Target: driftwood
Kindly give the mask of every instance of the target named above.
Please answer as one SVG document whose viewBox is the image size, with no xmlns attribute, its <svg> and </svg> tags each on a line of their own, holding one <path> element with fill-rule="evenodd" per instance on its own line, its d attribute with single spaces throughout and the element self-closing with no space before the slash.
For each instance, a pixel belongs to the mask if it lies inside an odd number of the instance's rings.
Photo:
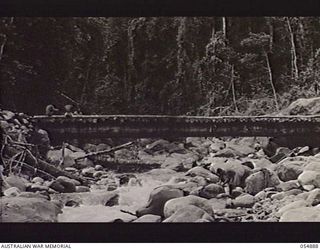
<svg viewBox="0 0 320 250">
<path fill-rule="evenodd" d="M 80 181 L 82 183 L 87 183 L 86 179 L 83 178 L 70 173 L 58 168 L 51 164 L 46 162 L 46 161 L 39 159 L 35 160 L 30 154 L 26 154 L 24 162 L 29 165 L 34 167 L 35 169 L 39 169 L 55 177 L 63 176 Z M 6 155 L 9 157 L 13 157 L 14 156 L 21 151 L 12 147 L 7 145 L 5 148 L 4 153 Z"/>
<path fill-rule="evenodd" d="M 14 162 L 20 164 L 29 169 L 33 170 L 34 172 L 38 172 L 43 175 L 47 176 L 51 179 L 55 179 L 55 177 L 50 174 L 46 172 L 36 168 L 24 162 L 20 162 L 15 160 L 11 160 Z"/>
<path fill-rule="evenodd" d="M 83 159 L 89 157 L 96 156 L 112 152 L 119 149 L 126 147 L 133 144 L 133 142 L 129 142 L 112 148 L 110 149 L 94 152 L 87 153 L 86 155 L 76 158 L 75 161 Z"/>
<path fill-rule="evenodd" d="M 64 97 L 65 98 L 78 106 L 80 106 L 80 103 L 75 101 L 75 100 L 65 94 L 60 91 L 56 90 L 56 94 L 57 93 Z"/>
<path fill-rule="evenodd" d="M 132 215 L 133 216 L 137 217 L 137 214 L 126 210 L 120 209 L 121 212 Z"/>
</svg>

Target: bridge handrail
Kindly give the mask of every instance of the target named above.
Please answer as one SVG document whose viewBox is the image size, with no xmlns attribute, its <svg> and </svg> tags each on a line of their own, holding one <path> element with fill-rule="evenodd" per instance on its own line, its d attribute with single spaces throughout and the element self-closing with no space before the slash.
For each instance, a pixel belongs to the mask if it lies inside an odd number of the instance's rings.
<svg viewBox="0 0 320 250">
<path fill-rule="evenodd" d="M 63 118 L 63 119 L 78 118 L 86 119 L 87 118 L 171 118 L 192 119 L 255 119 L 259 118 L 268 119 L 280 119 L 284 118 L 284 119 L 288 118 L 293 119 L 297 118 L 299 119 L 304 118 L 308 119 L 309 118 L 320 118 L 320 114 L 318 115 L 278 115 L 270 116 L 272 115 L 250 116 L 184 116 L 162 115 L 74 115 L 71 117 L 67 117 L 63 115 L 52 115 L 54 116 L 38 115 L 32 116 L 32 119 Z"/>
</svg>

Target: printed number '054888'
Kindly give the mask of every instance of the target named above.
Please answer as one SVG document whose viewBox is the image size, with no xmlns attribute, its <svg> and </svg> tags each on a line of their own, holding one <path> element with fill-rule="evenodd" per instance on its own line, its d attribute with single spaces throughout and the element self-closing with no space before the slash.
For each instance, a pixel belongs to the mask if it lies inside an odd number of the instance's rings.
<svg viewBox="0 0 320 250">
<path fill-rule="evenodd" d="M 300 248 L 307 249 L 308 248 L 313 249 L 318 248 L 318 244 L 300 244 Z"/>
</svg>

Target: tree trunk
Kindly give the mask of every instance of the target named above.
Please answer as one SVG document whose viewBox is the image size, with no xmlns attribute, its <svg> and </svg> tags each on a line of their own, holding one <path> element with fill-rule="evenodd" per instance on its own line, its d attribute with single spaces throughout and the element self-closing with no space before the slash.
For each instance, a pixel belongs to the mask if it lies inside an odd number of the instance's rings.
<svg viewBox="0 0 320 250">
<path fill-rule="evenodd" d="M 216 33 L 215 24 L 214 24 L 212 29 L 211 38 L 209 44 L 213 44 L 212 48 L 210 47 L 211 50 L 208 50 L 208 46 L 205 48 L 207 48 L 206 51 L 206 55 L 207 59 L 209 56 L 209 58 L 215 54 L 215 38 L 216 40 L 215 33 Z M 215 64 L 213 63 L 212 65 L 213 69 L 212 67 L 212 71 L 214 74 L 216 70 L 215 68 Z"/>
<path fill-rule="evenodd" d="M 273 82 L 273 78 L 272 71 L 271 67 L 268 53 L 266 51 L 264 52 L 266 61 L 268 74 L 269 78 L 270 85 L 271 85 L 274 97 L 276 108 L 277 111 L 279 111 L 279 105 L 278 103 L 276 90 Z"/>
<path fill-rule="evenodd" d="M 231 80 L 232 92 L 233 102 L 235 107 L 235 111 L 238 113 L 239 112 L 236 102 L 235 88 L 234 81 L 234 65 L 232 65 L 231 68 Z"/>
<path fill-rule="evenodd" d="M 298 67 L 297 62 L 296 45 L 295 46 L 294 36 L 290 22 L 289 18 L 287 17 L 286 16 L 286 20 L 289 32 L 291 45 L 291 58 L 292 70 L 292 74 L 295 80 L 296 79 L 297 79 L 299 75 Z"/>
<path fill-rule="evenodd" d="M 225 42 L 227 39 L 227 21 L 226 17 L 222 17 L 222 27 L 223 35 Z"/>
<path fill-rule="evenodd" d="M 181 95 L 179 98 L 187 93 L 188 93 L 187 87 L 185 83 L 184 84 L 185 74 L 185 65 L 186 59 L 185 42 L 185 38 L 187 18 L 186 17 L 183 17 L 179 18 L 179 24 L 177 32 L 177 38 L 176 38 L 178 50 L 177 53 L 177 66 L 176 81 L 176 85 L 179 91 L 180 89 L 181 91 Z"/>
<path fill-rule="evenodd" d="M 215 18 L 213 18 L 213 22 L 211 35 L 211 39 L 213 39 L 216 32 L 216 28 L 215 25 L 216 27 L 216 22 Z"/>
<path fill-rule="evenodd" d="M 299 28 L 297 40 L 302 53 L 299 53 L 300 65 L 304 66 L 307 64 L 310 57 L 308 58 L 306 53 L 308 52 L 306 49 L 308 45 L 307 39 L 305 35 L 306 35 L 305 26 L 304 28 L 303 18 L 299 17 L 301 18 L 298 18 L 298 26 Z"/>
<path fill-rule="evenodd" d="M 129 21 L 129 22 L 127 34 L 128 38 L 128 82 L 128 96 L 127 98 L 130 105 L 134 106 L 135 90 L 135 66 L 134 62 L 135 54 L 134 42 L 136 25 L 136 21 L 137 20 L 133 19 Z"/>
<path fill-rule="evenodd" d="M 5 46 L 8 38 L 7 39 L 7 34 L 0 34 L 1 39 L 0 52 L 0 62 L 1 62 L 3 55 Z M 8 22 L 5 26 L 5 29 L 8 29 L 6 30 L 10 29 L 11 25 L 13 24 L 14 18 L 15 17 L 10 17 L 10 19 L 9 24 Z"/>
<path fill-rule="evenodd" d="M 2 42 L 1 40 L 0 51 L 0 63 L 1 61 L 3 56 L 4 50 L 5 45 L 7 41 L 7 36 L 5 34 L 1 34 Z"/>
<path fill-rule="evenodd" d="M 270 40 L 269 41 L 269 51 L 272 51 L 274 39 L 274 30 L 272 21 L 272 17 L 267 17 L 267 22 L 269 29 Z"/>
<path fill-rule="evenodd" d="M 86 77 L 83 85 L 82 90 L 80 101 L 80 106 L 83 106 L 84 107 L 86 102 L 87 96 L 88 87 L 90 79 L 90 75 L 92 64 L 92 58 L 90 58 L 88 64 L 86 73 Z"/>
</svg>

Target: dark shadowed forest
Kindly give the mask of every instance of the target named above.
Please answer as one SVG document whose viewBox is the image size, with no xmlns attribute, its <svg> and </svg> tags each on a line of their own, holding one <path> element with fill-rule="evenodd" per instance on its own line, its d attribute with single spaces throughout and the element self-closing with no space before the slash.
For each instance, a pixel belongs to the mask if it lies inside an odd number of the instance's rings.
<svg viewBox="0 0 320 250">
<path fill-rule="evenodd" d="M 262 114 L 275 112 L 299 97 L 311 97 L 317 95 L 320 70 L 320 18 L 316 17 L 150 17 L 131 18 L 127 17 L 39 18 L 1 17 L 0 22 L 0 66 L 1 102 L 3 107 L 10 110 L 35 114 L 43 113 L 46 105 L 53 103 L 58 107 L 77 102 L 85 114 L 181 114 L 201 115 Z"/>
</svg>

